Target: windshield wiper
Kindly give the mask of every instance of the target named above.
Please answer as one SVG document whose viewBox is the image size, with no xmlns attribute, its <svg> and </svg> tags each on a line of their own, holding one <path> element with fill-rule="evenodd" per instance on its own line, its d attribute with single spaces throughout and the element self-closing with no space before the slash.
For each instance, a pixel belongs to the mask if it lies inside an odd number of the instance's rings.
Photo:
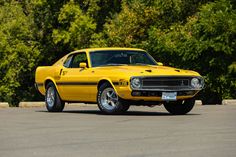
<svg viewBox="0 0 236 157">
<path fill-rule="evenodd" d="M 134 65 L 151 65 L 149 64 L 140 63 L 137 63 L 133 64 L 129 64 L 133 66 Z"/>
<path fill-rule="evenodd" d="M 120 64 L 110 63 L 108 64 L 99 65 L 99 67 L 102 66 L 123 66 L 128 64 Z"/>
</svg>

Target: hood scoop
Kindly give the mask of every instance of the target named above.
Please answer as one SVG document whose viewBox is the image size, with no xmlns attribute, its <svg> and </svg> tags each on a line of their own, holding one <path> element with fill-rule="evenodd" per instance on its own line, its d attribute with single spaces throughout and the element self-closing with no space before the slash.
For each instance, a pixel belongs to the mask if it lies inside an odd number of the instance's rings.
<svg viewBox="0 0 236 157">
<path fill-rule="evenodd" d="M 176 69 L 175 70 L 176 72 L 180 72 L 180 70 Z"/>
<path fill-rule="evenodd" d="M 147 72 L 152 72 L 152 70 L 144 70 Z"/>
</svg>

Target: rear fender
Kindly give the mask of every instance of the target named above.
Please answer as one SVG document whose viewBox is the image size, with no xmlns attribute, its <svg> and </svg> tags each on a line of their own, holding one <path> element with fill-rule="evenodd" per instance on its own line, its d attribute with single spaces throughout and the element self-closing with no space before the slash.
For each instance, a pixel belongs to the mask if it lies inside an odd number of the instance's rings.
<svg viewBox="0 0 236 157">
<path fill-rule="evenodd" d="M 44 93 L 46 93 L 46 82 L 49 81 L 53 82 L 53 84 L 54 84 L 59 95 L 60 95 L 59 90 L 57 86 L 56 81 L 51 77 L 47 77 L 45 81 L 44 82 L 44 91 L 45 89 Z"/>
</svg>

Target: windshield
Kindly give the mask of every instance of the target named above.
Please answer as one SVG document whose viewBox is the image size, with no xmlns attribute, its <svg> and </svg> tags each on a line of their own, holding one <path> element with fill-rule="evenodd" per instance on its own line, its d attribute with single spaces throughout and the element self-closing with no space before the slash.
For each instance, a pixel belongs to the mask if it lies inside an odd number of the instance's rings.
<svg viewBox="0 0 236 157">
<path fill-rule="evenodd" d="M 157 65 L 157 64 L 153 58 L 144 51 L 136 51 L 118 50 L 108 50 L 106 51 L 98 51 L 90 52 L 90 55 L 92 67 L 105 66 L 128 65 Z"/>
</svg>

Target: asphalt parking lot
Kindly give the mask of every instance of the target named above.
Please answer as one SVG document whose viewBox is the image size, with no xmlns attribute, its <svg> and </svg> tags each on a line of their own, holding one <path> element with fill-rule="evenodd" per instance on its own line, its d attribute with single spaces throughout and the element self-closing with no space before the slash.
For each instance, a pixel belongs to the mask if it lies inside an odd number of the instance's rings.
<svg viewBox="0 0 236 157">
<path fill-rule="evenodd" d="M 144 107 L 133 107 L 124 115 L 117 115 L 113 116 L 101 115 L 96 106 L 80 107 L 66 107 L 63 113 L 48 113 L 45 108 L 14 108 L 0 109 L 0 157 L 30 157 L 34 156 L 47 157 L 63 157 L 67 156 L 86 157 L 116 157 L 120 156 L 131 157 L 168 157 L 172 156 L 177 157 L 235 157 L 236 155 L 236 104 L 234 105 L 220 105 L 196 106 L 189 115 L 181 116 L 173 116 L 167 113 L 163 107 L 156 107 L 152 108 Z"/>
</svg>

